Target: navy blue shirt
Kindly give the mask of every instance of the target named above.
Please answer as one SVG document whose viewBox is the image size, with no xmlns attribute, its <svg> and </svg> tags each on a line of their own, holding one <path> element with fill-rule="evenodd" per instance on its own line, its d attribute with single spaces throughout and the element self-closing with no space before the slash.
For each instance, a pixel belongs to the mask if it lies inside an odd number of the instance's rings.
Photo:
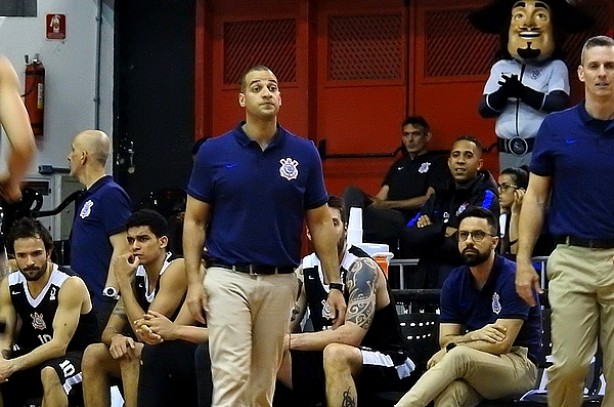
<svg viewBox="0 0 614 407">
<path fill-rule="evenodd" d="M 243 121 L 234 129 L 203 144 L 198 152 L 186 192 L 195 199 L 212 205 L 205 245 L 210 258 L 230 264 L 254 264 L 276 266 L 297 266 L 300 262 L 301 238 L 306 210 L 317 208 L 327 203 L 328 197 L 324 184 L 321 162 L 317 150 L 312 142 L 298 137 L 278 126 L 278 132 L 264 151 L 256 142 L 249 139 L 242 129 Z"/>
<path fill-rule="evenodd" d="M 486 283 L 480 291 L 476 286 L 468 266 L 461 266 L 453 270 L 442 287 L 440 300 L 441 308 L 440 323 L 460 324 L 467 332 L 479 329 L 500 319 L 518 319 L 524 322 L 512 346 L 522 346 L 528 348 L 528 356 L 534 363 L 538 360 L 541 353 L 541 345 L 542 327 L 539 300 L 536 294 L 536 306 L 531 307 L 516 294 L 515 281 L 516 264 L 512 261 L 496 254 L 492 270 Z"/>
<path fill-rule="evenodd" d="M 586 111 L 583 102 L 571 108 L 548 115 L 544 120 L 537 135 L 530 168 L 531 172 L 541 176 L 552 177 L 552 196 L 549 208 L 549 231 L 555 235 L 569 235 L 587 239 L 614 239 L 614 121 L 604 121 L 592 118 Z"/>
<path fill-rule="evenodd" d="M 71 244 L 70 261 L 71 269 L 81 277 L 92 294 L 92 298 L 95 309 L 99 308 L 113 250 L 109 237 L 125 230 L 125 224 L 131 213 L 130 200 L 126 192 L 107 175 L 94 183 L 79 199 L 76 204 L 76 211 L 71 234 Z"/>
<path fill-rule="evenodd" d="M 392 201 L 403 200 L 425 195 L 429 187 L 436 189 L 445 184 L 451 176 L 448 168 L 446 159 L 438 154 L 427 152 L 412 159 L 409 155 L 395 161 L 388 171 L 381 185 L 388 185 L 389 189 L 387 199 Z M 417 209 L 398 209 L 406 215 L 407 220 L 417 212 Z"/>
</svg>

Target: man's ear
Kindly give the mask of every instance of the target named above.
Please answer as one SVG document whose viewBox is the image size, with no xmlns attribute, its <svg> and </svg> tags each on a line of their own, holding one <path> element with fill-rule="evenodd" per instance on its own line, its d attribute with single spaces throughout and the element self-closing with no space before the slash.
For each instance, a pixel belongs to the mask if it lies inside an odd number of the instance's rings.
<svg viewBox="0 0 614 407">
<path fill-rule="evenodd" d="M 238 98 L 239 104 L 241 107 L 245 107 L 245 95 L 243 93 L 239 93 Z"/>
<path fill-rule="evenodd" d="M 582 65 L 579 65 L 577 71 L 578 78 L 580 82 L 585 82 L 584 73 L 584 69 Z"/>
<path fill-rule="evenodd" d="M 158 239 L 160 244 L 160 248 L 166 248 L 168 245 L 168 238 L 167 236 L 163 236 Z"/>
</svg>

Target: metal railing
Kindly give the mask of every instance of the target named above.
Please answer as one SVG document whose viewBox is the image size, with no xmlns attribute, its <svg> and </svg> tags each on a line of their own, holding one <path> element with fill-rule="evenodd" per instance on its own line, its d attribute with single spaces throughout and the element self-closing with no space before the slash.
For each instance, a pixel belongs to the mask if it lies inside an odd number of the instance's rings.
<svg viewBox="0 0 614 407">
<path fill-rule="evenodd" d="M 389 266 L 392 268 L 397 266 L 399 270 L 398 276 L 399 280 L 398 288 L 402 290 L 406 288 L 405 285 L 405 276 L 406 268 L 415 267 L 418 265 L 419 259 L 415 258 L 408 258 L 406 259 L 392 259 Z M 536 256 L 532 258 L 532 259 L 538 273 L 540 277 L 540 284 L 543 290 L 547 288 L 548 279 L 547 278 L 546 267 L 548 256 Z"/>
</svg>

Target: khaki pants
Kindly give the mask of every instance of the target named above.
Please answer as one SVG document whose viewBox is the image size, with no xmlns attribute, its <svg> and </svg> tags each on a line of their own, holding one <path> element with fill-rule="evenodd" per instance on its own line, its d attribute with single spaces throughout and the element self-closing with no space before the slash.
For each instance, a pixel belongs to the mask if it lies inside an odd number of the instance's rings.
<svg viewBox="0 0 614 407">
<path fill-rule="evenodd" d="M 548 405 L 552 407 L 578 407 L 582 405 L 582 394 L 590 362 L 596 351 L 599 341 L 603 354 L 603 366 L 607 387 L 602 406 L 614 406 L 614 374 L 614 249 L 593 249 L 559 244 L 549 257 L 547 269 L 549 279 L 548 294 L 552 312 L 553 366 L 548 369 Z"/>
<path fill-rule="evenodd" d="M 277 370 L 281 362 L 284 335 L 287 333 L 291 310 L 297 290 L 297 280 L 294 273 L 289 274 L 252 276 L 222 268 L 210 267 L 207 272 L 204 282 L 205 290 L 208 296 L 208 315 L 209 341 L 214 389 L 212 407 L 271 407 Z"/>
<path fill-rule="evenodd" d="M 448 407 L 470 407 L 478 405 L 483 398 L 495 399 L 512 395 L 522 395 L 536 384 L 537 368 L 527 357 L 527 349 L 523 347 L 515 347 L 507 354 L 499 356 L 462 346 L 457 346 L 444 356 L 439 363 L 427 371 L 396 405 L 396 407 L 425 407 L 430 401 L 435 400 L 435 406 Z"/>
</svg>

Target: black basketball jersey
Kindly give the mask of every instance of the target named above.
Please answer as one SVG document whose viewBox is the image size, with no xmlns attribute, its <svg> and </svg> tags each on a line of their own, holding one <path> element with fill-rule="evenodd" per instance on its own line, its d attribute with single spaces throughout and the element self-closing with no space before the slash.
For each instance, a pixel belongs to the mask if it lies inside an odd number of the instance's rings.
<svg viewBox="0 0 614 407">
<path fill-rule="evenodd" d="M 376 311 L 371 325 L 362 341 L 361 346 L 368 347 L 374 350 L 385 351 L 401 351 L 403 343 L 393 297 L 389 286 L 386 282 L 390 299 L 390 303 L 385 307 Z M 315 331 L 320 331 L 333 323 L 329 320 L 322 316 L 322 312 L 329 290 L 328 286 L 323 283 L 323 274 L 319 260 L 315 253 L 305 257 L 302 262 L 304 277 L 304 282 L 311 322 Z M 340 264 L 341 274 L 341 281 L 346 282 L 347 271 L 358 258 L 370 257 L 366 252 L 356 246 L 348 245 L 343 259 Z M 347 304 L 349 297 L 346 285 L 344 296 Z"/>
<path fill-rule="evenodd" d="M 57 265 L 52 263 L 52 270 L 46 285 L 36 298 L 32 297 L 27 285 L 27 281 L 21 272 L 13 272 L 8 277 L 8 283 L 12 304 L 22 322 L 14 347 L 22 352 L 28 352 L 51 340 L 53 336 L 53 322 L 58 306 L 58 300 L 59 292 L 66 280 L 70 277 L 77 277 L 74 273 L 59 269 Z M 95 342 L 97 330 L 97 320 L 94 310 L 80 316 L 79 323 L 77 329 L 68 345 L 67 351 L 81 351 L 91 343 Z"/>
<path fill-rule="evenodd" d="M 136 300 L 143 310 L 147 311 L 160 289 L 160 280 L 171 262 L 171 258 L 172 254 L 170 252 L 166 255 L 166 259 L 159 272 L 159 277 L 155 287 L 151 287 L 149 279 L 144 266 L 140 265 L 138 267 L 135 274 L 135 278 L 133 284 L 133 288 Z"/>
</svg>

